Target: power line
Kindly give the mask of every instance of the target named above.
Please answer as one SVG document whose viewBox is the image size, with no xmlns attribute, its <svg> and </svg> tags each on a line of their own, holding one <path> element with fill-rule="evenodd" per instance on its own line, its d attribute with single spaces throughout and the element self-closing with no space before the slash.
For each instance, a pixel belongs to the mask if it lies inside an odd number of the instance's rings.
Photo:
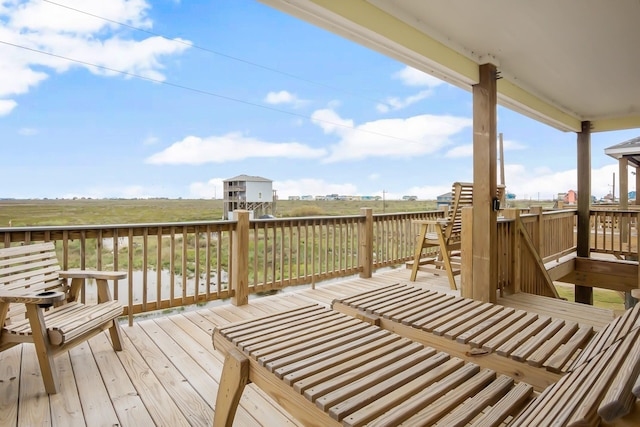
<svg viewBox="0 0 640 427">
<path fill-rule="evenodd" d="M 41 1 L 82 14 L 102 20 L 144 33 L 165 39 L 165 40 L 180 44 L 216 55 L 252 66 L 288 77 L 336 91 L 345 93 L 377 103 L 387 104 L 387 102 L 368 97 L 348 90 L 312 80 L 290 73 L 257 63 L 218 51 L 181 40 L 173 39 L 158 33 L 115 20 L 98 15 L 76 8 L 62 4 L 49 0 L 41 0 Z"/>
<path fill-rule="evenodd" d="M 314 118 L 310 116 L 280 109 L 231 97 L 200 89 L 182 85 L 129 72 L 72 58 L 9 42 L 0 39 L 0 44 L 2 44 L 49 56 L 84 65 L 148 81 L 193 92 L 247 105 L 306 119 L 313 121 L 321 122 L 344 128 L 350 129 L 355 131 L 379 136 L 413 144 L 421 144 L 421 142 L 402 138 L 374 131 L 358 128 L 340 123 L 322 119 Z"/>
</svg>

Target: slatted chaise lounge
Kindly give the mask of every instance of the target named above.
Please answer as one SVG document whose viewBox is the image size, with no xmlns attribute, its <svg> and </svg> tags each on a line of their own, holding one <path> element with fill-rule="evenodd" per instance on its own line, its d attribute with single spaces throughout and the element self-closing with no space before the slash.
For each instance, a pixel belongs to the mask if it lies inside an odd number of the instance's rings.
<svg viewBox="0 0 640 427">
<path fill-rule="evenodd" d="M 532 385 L 453 355 L 438 348 L 421 344 L 369 323 L 318 305 L 311 305 L 215 329 L 213 336 L 214 347 L 225 354 L 225 362 L 215 407 L 214 426 L 230 426 L 245 383 L 250 380 L 267 393 L 304 425 L 313 426 L 345 425 L 393 426 L 397 425 L 496 426 L 510 423 L 521 426 L 580 425 L 596 425 L 602 420 L 618 425 L 637 425 L 639 412 L 636 398 L 640 393 L 637 377 L 640 369 L 640 327 L 634 326 L 621 338 L 600 350 L 538 394 Z"/>
<path fill-rule="evenodd" d="M 357 317 L 375 318 L 383 328 L 421 342 L 447 349 L 450 353 L 473 360 L 482 358 L 487 367 L 497 368 L 507 375 L 516 376 L 540 389 L 557 380 L 563 373 L 570 371 L 590 357 L 618 340 L 640 324 L 640 305 L 610 322 L 596 334 L 593 326 L 495 304 L 484 303 L 415 286 L 399 284 L 335 300 L 332 309 Z"/>
</svg>

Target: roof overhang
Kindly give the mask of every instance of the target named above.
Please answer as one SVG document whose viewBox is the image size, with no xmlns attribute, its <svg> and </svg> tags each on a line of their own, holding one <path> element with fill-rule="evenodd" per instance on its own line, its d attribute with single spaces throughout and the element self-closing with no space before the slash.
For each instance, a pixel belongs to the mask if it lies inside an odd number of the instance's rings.
<svg viewBox="0 0 640 427">
<path fill-rule="evenodd" d="M 590 121 L 593 132 L 640 128 L 640 56 L 637 52 L 640 44 L 640 33 L 637 29 L 640 6 L 639 0 L 619 0 L 614 3 L 597 0 L 536 1 L 488 0 L 482 2 L 473 0 L 427 1 L 421 0 L 259 0 L 287 13 L 363 45 L 466 90 L 478 82 L 478 65 L 491 62 L 497 66 L 502 78 L 498 82 L 498 103 L 563 131 L 580 131 L 582 121 Z"/>
<path fill-rule="evenodd" d="M 617 160 L 624 158 L 628 160 L 633 166 L 637 168 L 640 167 L 640 137 L 637 137 L 615 145 L 605 149 L 605 154 Z"/>
</svg>

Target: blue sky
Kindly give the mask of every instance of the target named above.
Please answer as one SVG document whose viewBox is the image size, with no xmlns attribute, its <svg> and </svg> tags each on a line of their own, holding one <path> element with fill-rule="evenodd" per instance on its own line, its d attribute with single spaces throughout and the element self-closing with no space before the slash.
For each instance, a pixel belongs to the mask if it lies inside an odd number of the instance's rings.
<svg viewBox="0 0 640 427">
<path fill-rule="evenodd" d="M 222 198 L 222 180 L 242 174 L 271 178 L 280 198 L 296 195 L 383 195 L 391 199 L 409 195 L 432 199 L 449 190 L 453 181 L 472 181 L 472 94 L 252 0 L 177 1 L 111 0 L 5 0 L 0 3 L 0 132 L 2 136 L 1 195 L 9 198 L 116 197 Z M 557 193 L 576 188 L 576 134 L 561 132 L 501 107 L 498 111 L 498 131 L 504 133 L 506 186 L 521 199 L 550 199 Z M 599 198 L 609 192 L 618 163 L 603 154 L 605 148 L 639 135 L 637 130 L 593 134 L 592 139 L 592 193 Z M 635 178 L 629 180 L 631 189 L 635 189 Z"/>
</svg>

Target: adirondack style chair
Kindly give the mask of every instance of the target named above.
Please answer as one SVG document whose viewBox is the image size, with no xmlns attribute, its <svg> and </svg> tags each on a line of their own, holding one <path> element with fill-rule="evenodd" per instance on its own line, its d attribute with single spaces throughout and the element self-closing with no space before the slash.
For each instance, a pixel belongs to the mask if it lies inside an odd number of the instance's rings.
<svg viewBox="0 0 640 427">
<path fill-rule="evenodd" d="M 112 300 L 107 281 L 126 278 L 125 272 L 74 271 L 62 272 L 57 260 L 54 243 L 48 242 L 0 249 L 0 333 L 0 352 L 21 343 L 34 343 L 46 392 L 54 395 L 59 389 L 54 357 L 108 328 L 114 350 L 122 350 L 119 325 L 116 318 L 122 314 L 123 309 L 120 303 Z M 84 288 L 84 283 L 87 278 L 95 278 L 98 289 L 98 303 L 90 305 L 80 303 L 80 293 Z"/>
<path fill-rule="evenodd" d="M 456 290 L 455 276 L 460 275 L 460 263 L 456 258 L 459 254 L 461 246 L 462 216 L 462 209 L 473 205 L 473 183 L 455 182 L 452 186 L 452 201 L 447 218 L 435 220 L 418 220 L 413 222 L 420 226 L 416 242 L 414 258 L 410 263 L 412 270 L 410 280 L 415 282 L 418 271 L 430 272 L 438 275 L 445 271 L 449 281 L 451 289 Z M 497 199 L 501 200 L 504 193 L 504 186 L 499 185 L 497 191 Z M 423 252 L 426 248 L 428 257 L 423 257 Z M 434 258 L 433 254 L 436 247 L 438 252 Z"/>
</svg>

